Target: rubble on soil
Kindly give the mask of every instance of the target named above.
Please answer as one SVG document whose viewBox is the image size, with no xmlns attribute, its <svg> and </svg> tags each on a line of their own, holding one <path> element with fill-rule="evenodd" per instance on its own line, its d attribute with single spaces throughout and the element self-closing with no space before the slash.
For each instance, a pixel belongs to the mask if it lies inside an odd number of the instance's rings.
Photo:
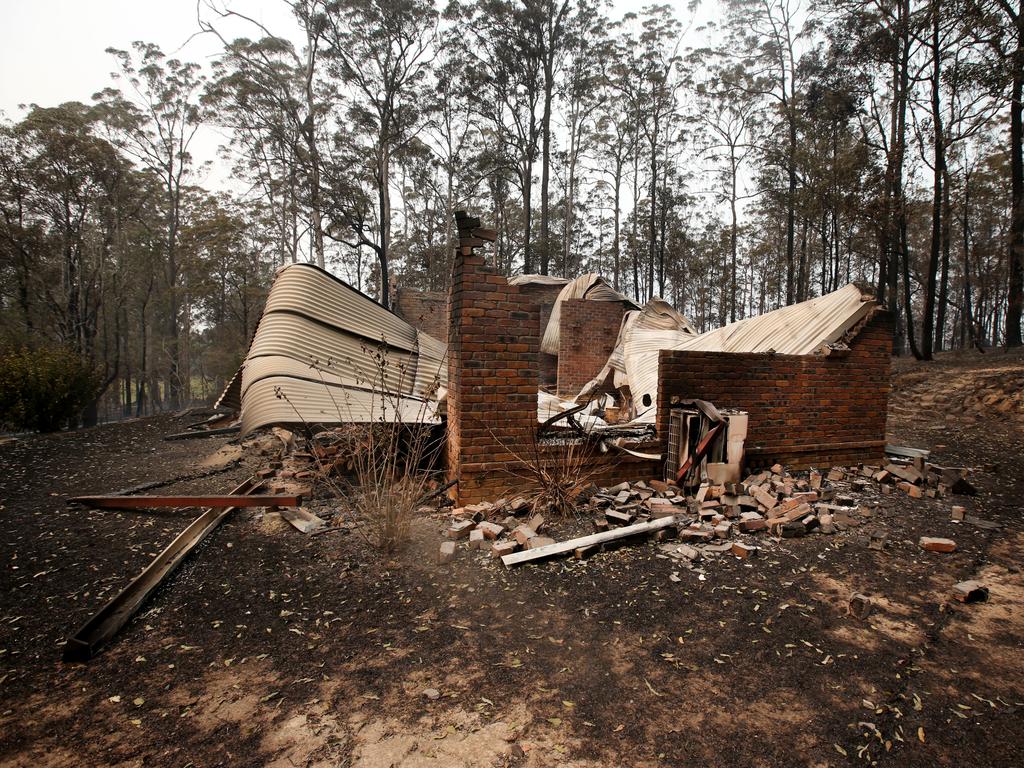
<svg viewBox="0 0 1024 768">
<path fill-rule="evenodd" d="M 873 522 L 874 513 L 885 495 L 902 494 L 915 499 L 944 499 L 952 495 L 975 495 L 968 468 L 939 466 L 918 458 L 891 457 L 884 465 L 865 465 L 790 473 L 780 464 L 748 475 L 742 482 L 714 485 L 706 482 L 688 492 L 671 481 L 645 480 L 603 488 L 589 486 L 576 492 L 576 518 L 589 519 L 594 532 L 599 533 L 671 516 L 675 522 L 654 532 L 631 535 L 625 542 L 652 539 L 659 545 L 657 556 L 672 559 L 700 575 L 716 558 L 729 557 L 750 560 L 785 539 L 813 536 L 848 536 L 852 542 L 881 552 L 889 546 L 889 535 Z M 560 539 L 542 513 L 542 500 L 511 495 L 506 498 L 451 509 L 437 561 L 450 564 L 462 550 L 471 549 L 497 559 L 558 543 Z M 351 474 L 352 443 L 360 434 L 343 426 L 314 434 L 309 441 L 284 430 L 246 440 L 245 447 L 268 458 L 268 466 L 259 473 L 272 493 L 309 493 L 312 481 Z M 317 510 L 319 517 L 306 511 L 286 511 L 292 525 L 306 532 L 346 529 L 358 524 L 354 521 L 331 520 L 331 510 Z M 577 547 L 557 549 L 581 560 L 623 544 L 624 540 L 602 543 L 581 542 Z M 1000 524 L 967 514 L 963 505 L 951 505 L 950 521 L 986 529 L 999 529 Z M 941 553 L 956 551 L 955 540 L 925 536 L 917 543 L 922 550 Z M 436 513 L 437 507 L 424 506 L 421 514 Z"/>
<path fill-rule="evenodd" d="M 591 519 L 593 530 L 598 533 L 670 516 L 675 524 L 632 539 L 650 538 L 659 543 L 658 556 L 674 559 L 690 569 L 703 573 L 703 566 L 719 557 L 755 558 L 764 548 L 791 537 L 847 535 L 867 548 L 883 550 L 888 546 L 888 534 L 870 525 L 881 496 L 900 492 L 912 498 L 944 499 L 952 493 L 974 494 L 968 469 L 933 466 L 920 457 L 912 460 L 893 458 L 883 466 L 832 467 L 826 474 L 815 470 L 790 474 L 781 464 L 749 475 L 742 482 L 713 485 L 705 483 L 688 493 L 671 481 L 652 480 L 581 489 L 577 497 L 577 517 Z M 468 537 L 470 549 L 480 549 L 497 558 L 555 543 L 549 534 L 539 535 L 546 526 L 543 516 L 535 513 L 537 502 L 520 496 L 465 506 L 452 510 L 446 545 Z M 568 551 L 577 559 L 587 559 L 607 545 L 586 542 L 584 537 L 577 548 L 559 547 L 559 553 Z M 949 552 L 957 547 L 953 540 L 923 537 L 919 545 L 928 551 Z M 952 519 L 996 528 L 998 524 L 965 515 L 962 506 L 952 507 Z"/>
</svg>

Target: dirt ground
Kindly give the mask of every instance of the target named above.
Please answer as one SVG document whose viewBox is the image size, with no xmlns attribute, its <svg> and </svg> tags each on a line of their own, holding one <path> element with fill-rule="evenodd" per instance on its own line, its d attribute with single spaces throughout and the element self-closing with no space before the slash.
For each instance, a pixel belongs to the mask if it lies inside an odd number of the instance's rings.
<svg viewBox="0 0 1024 768">
<path fill-rule="evenodd" d="M 1024 766 L 1024 576 L 1020 571 L 1024 544 L 1024 412 L 1015 383 L 1024 381 L 1024 357 L 996 352 L 949 355 L 932 365 L 896 363 L 889 441 L 931 449 L 936 464 L 974 467 L 978 496 L 936 500 L 879 495 L 870 524 L 888 533 L 884 551 L 869 549 L 861 532 L 774 541 L 764 536 L 762 557 L 748 561 L 721 556 L 697 574 L 662 556 L 654 544 L 629 545 L 582 562 L 564 560 L 514 569 L 467 551 L 448 567 L 435 564 L 442 520 L 421 519 L 409 549 L 394 561 L 377 556 L 353 533 L 307 537 L 260 511 L 238 512 L 215 533 L 110 645 L 86 666 L 60 662 L 63 640 L 132 577 L 196 515 L 196 510 L 138 513 L 72 510 L 64 497 L 203 473 L 165 486 L 164 492 L 227 492 L 255 468 L 254 460 L 219 438 L 165 443 L 187 420 L 162 417 L 0 443 L 0 764 L 7 766 L 330 766 L 422 768 L 460 766 L 838 766 L 852 764 L 907 766 Z M 964 578 L 981 578 L 991 590 L 988 603 L 950 604 L 949 587 Z M 948 521 L 953 503 L 1005 527 L 994 531 Z M 924 553 L 915 543 L 920 535 L 951 536 L 960 546 L 953 554 Z M 846 615 L 854 591 L 870 595 L 875 609 L 864 621 Z"/>
</svg>

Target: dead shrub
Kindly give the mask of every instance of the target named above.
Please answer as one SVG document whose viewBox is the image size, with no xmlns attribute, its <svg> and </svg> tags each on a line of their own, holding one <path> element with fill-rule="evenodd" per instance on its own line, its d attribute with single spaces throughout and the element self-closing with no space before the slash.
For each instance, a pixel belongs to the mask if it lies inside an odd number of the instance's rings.
<svg viewBox="0 0 1024 768">
<path fill-rule="evenodd" d="M 581 494 L 591 484 L 596 473 L 593 461 L 598 452 L 590 435 L 560 435 L 544 441 L 539 437 L 536 429 L 526 431 L 515 447 L 491 431 L 492 436 L 516 461 L 516 466 L 505 471 L 518 479 L 520 485 L 515 492 L 530 499 L 532 512 L 550 513 L 564 519 L 578 513 Z"/>
<path fill-rule="evenodd" d="M 424 426 L 379 421 L 366 426 L 366 439 L 361 449 L 353 455 L 355 482 L 349 493 L 355 514 L 371 544 L 387 554 L 396 553 L 407 542 L 412 521 L 434 485 L 432 472 L 423 466 L 431 462 L 436 447 L 430 444 L 430 430 Z"/>
<path fill-rule="evenodd" d="M 436 459 L 443 445 L 436 437 L 427 417 L 441 380 L 436 375 L 424 399 L 419 401 L 401 395 L 410 374 L 405 365 L 391 361 L 384 340 L 375 349 L 363 347 L 363 359 L 370 361 L 361 365 L 351 359 L 345 363 L 357 371 L 357 385 L 369 395 L 369 413 L 364 412 L 365 403 L 355 404 L 346 390 L 340 390 L 340 397 L 324 377 L 331 367 L 331 360 L 324 365 L 315 360 L 311 364 L 329 393 L 343 426 L 337 430 L 351 470 L 351 482 L 333 476 L 314 451 L 321 475 L 336 496 L 348 496 L 357 524 L 355 528 L 371 545 L 388 554 L 394 554 L 408 542 L 412 520 L 436 484 Z M 279 389 L 277 396 L 287 400 L 287 394 Z"/>
</svg>

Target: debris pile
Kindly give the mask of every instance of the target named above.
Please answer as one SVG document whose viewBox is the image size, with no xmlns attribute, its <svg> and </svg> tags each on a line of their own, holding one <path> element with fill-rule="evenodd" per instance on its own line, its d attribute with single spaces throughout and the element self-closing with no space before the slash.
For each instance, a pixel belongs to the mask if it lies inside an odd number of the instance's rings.
<svg viewBox="0 0 1024 768">
<path fill-rule="evenodd" d="M 814 535 L 832 535 L 865 526 L 861 537 L 870 549 L 885 549 L 887 533 L 869 525 L 880 495 L 902 492 L 913 498 L 943 498 L 950 494 L 972 494 L 976 491 L 967 478 L 970 470 L 929 465 L 922 456 L 907 460 L 895 458 L 884 466 L 863 466 L 791 474 L 780 464 L 748 476 L 741 482 L 716 485 L 704 482 L 691 495 L 671 481 L 651 480 L 580 491 L 577 515 L 591 519 L 594 534 L 556 543 L 544 518 L 526 498 L 502 499 L 454 509 L 439 560 L 449 563 L 456 555 L 458 541 L 466 541 L 470 549 L 486 550 L 509 566 L 561 554 L 583 559 L 621 540 L 643 536 L 661 543 L 660 554 L 693 565 L 702 560 L 728 554 L 745 560 L 759 555 L 757 536 L 785 539 Z M 950 539 L 921 537 L 920 548 L 936 552 L 953 552 L 957 545 Z M 982 527 L 998 525 L 965 515 L 962 507 L 954 506 L 950 519 L 974 521 Z"/>
<path fill-rule="evenodd" d="M 867 475 L 871 469 L 870 477 L 883 485 L 882 493 L 891 493 L 894 489 L 915 498 L 944 498 L 950 494 L 965 495 L 975 495 L 977 491 L 967 479 L 968 473 L 967 468 L 958 468 L 944 467 L 926 462 L 924 456 L 917 456 L 909 462 L 892 461 L 883 468 L 863 467 L 862 474 Z"/>
</svg>

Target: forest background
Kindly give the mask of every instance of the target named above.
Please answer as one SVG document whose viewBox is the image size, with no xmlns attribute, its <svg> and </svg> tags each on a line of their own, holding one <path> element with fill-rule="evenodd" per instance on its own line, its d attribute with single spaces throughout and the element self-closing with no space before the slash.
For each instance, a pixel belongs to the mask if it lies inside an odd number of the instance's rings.
<svg viewBox="0 0 1024 768">
<path fill-rule="evenodd" d="M 11 107 L 0 124 L 0 404 L 27 381 L 41 393 L 52 379 L 82 382 L 75 409 L 83 423 L 180 407 L 218 393 L 243 357 L 276 267 L 311 260 L 387 305 L 393 288 L 446 291 L 454 244 L 453 211 L 467 209 L 500 232 L 491 258 L 502 272 L 574 276 L 593 270 L 633 299 L 666 297 L 702 331 L 834 290 L 853 280 L 867 285 L 898 319 L 896 350 L 929 360 L 936 351 L 972 345 L 1020 346 L 1024 284 L 1024 179 L 1022 109 L 1024 82 L 1024 0 L 730 0 L 630 8 L 587 0 L 266 0 L 262 3 L 204 0 L 174 6 L 190 32 L 173 51 L 139 40 L 108 49 L 111 76 L 74 101 Z M 49 54 L 70 70 L 77 63 L 58 49 Z M 90 47 L 110 44 L 81 29 Z M 37 35 L 14 22 L 7 34 Z"/>
</svg>

